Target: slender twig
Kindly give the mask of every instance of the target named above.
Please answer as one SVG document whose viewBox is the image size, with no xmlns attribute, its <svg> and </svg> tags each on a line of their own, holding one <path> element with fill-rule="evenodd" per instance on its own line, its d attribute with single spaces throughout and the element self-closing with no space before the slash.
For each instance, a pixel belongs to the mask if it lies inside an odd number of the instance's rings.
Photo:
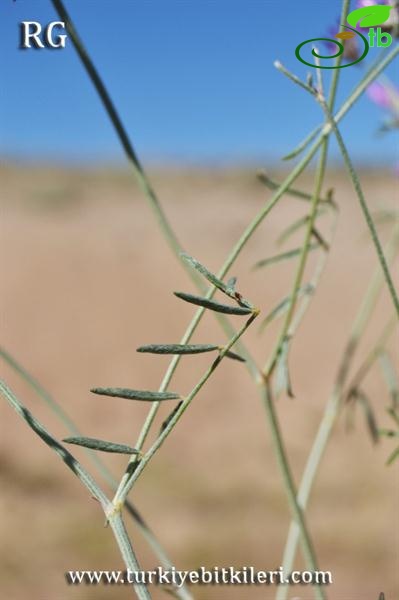
<svg viewBox="0 0 399 600">
<path fill-rule="evenodd" d="M 399 298 L 390 272 L 387 264 L 379 237 L 366 201 L 360 181 L 349 154 L 339 129 L 333 117 L 329 108 L 322 97 L 318 97 L 328 120 L 335 134 L 342 156 L 355 190 L 376 251 L 379 262 L 384 275 L 385 280 L 389 290 L 396 313 L 399 318 Z"/>
<path fill-rule="evenodd" d="M 19 400 L 6 384 L 0 381 L 0 391 L 9 403 L 29 426 L 53 451 L 57 453 L 66 465 L 79 479 L 89 492 L 91 496 L 98 500 L 112 528 L 126 566 L 130 570 L 136 572 L 140 570 L 140 566 L 137 559 L 120 515 L 114 515 L 113 507 L 109 500 L 102 490 L 87 471 L 67 449 L 55 439 Z M 134 587 L 138 597 L 141 600 L 150 600 L 149 592 L 144 584 L 135 584 Z"/>
<path fill-rule="evenodd" d="M 153 456 L 158 450 L 174 428 L 193 400 L 219 365 L 226 354 L 230 349 L 240 338 L 258 315 L 258 311 L 256 309 L 247 321 L 222 349 L 218 357 L 206 371 L 199 381 L 180 405 L 178 409 L 173 415 L 154 443 L 141 459 L 138 463 L 132 458 L 114 497 L 113 503 L 117 510 L 122 506 L 131 488 Z M 135 468 L 131 467 L 137 464 Z"/>
<path fill-rule="evenodd" d="M 286 339 L 295 310 L 299 292 L 303 278 L 311 245 L 311 241 L 315 228 L 315 222 L 317 215 L 325 173 L 327 163 L 328 149 L 328 137 L 322 139 L 322 144 L 315 177 L 315 182 L 303 245 L 298 265 L 294 279 L 289 308 L 275 348 L 270 357 L 263 370 L 266 378 L 270 378 L 271 375 Z M 329 110 L 333 111 L 339 78 L 339 68 L 335 68 L 333 75 L 328 103 Z M 345 0 L 342 9 L 341 22 L 345 22 L 349 7 L 349 0 Z M 341 56 L 337 56 L 336 67 L 340 67 Z M 318 79 L 321 91 L 323 87 L 321 75 Z M 315 90 L 309 86 L 311 95 L 315 95 Z M 296 78 L 290 77 L 290 79 L 297 83 Z M 287 71 L 283 70 L 282 72 L 287 75 Z"/>
<path fill-rule="evenodd" d="M 396 332 L 397 320 L 396 315 L 393 315 L 388 321 L 375 345 L 360 365 L 350 381 L 345 397 L 349 399 L 351 392 L 357 389 L 366 377 L 370 370 L 383 352 L 390 337 Z"/>
<path fill-rule="evenodd" d="M 270 387 L 265 379 L 261 385 L 261 394 L 268 419 L 274 452 L 278 462 L 279 469 L 282 475 L 285 489 L 288 501 L 293 518 L 300 532 L 301 543 L 307 567 L 314 572 L 318 570 L 316 555 L 307 527 L 304 512 L 297 500 L 296 490 L 293 477 L 285 451 L 279 424 L 276 413 Z M 318 584 L 315 588 L 315 596 L 319 599 L 323 600 L 326 596 L 322 588 Z"/>
<path fill-rule="evenodd" d="M 315 439 L 307 460 L 304 472 L 299 487 L 297 498 L 302 510 L 306 509 L 311 490 L 322 458 L 336 421 L 341 403 L 345 384 L 352 361 L 364 331 L 368 323 L 382 289 L 384 282 L 381 270 L 378 268 L 374 274 L 355 320 L 338 369 L 335 385 L 327 404 Z M 285 572 L 291 572 L 293 565 L 300 532 L 296 523 L 292 521 L 290 527 L 283 557 L 283 567 Z M 399 244 L 399 226 L 396 226 L 391 238 L 386 247 L 387 260 L 392 261 L 397 252 Z M 276 600 L 286 600 L 288 592 L 288 586 L 282 584 L 277 591 Z"/>
<path fill-rule="evenodd" d="M 65 24 L 66 29 L 86 71 L 96 90 L 115 130 L 128 159 L 131 163 L 138 183 L 154 212 L 160 227 L 164 236 L 176 257 L 180 258 L 181 247 L 174 231 L 170 225 L 163 210 L 155 191 L 151 184 L 141 163 L 108 91 L 85 47 L 81 40 L 70 16 L 61 0 L 51 0 L 54 7 L 59 16 Z M 190 275 L 196 282 L 198 279 L 192 271 Z"/>
<path fill-rule="evenodd" d="M 43 387 L 15 358 L 2 348 L 0 348 L 0 356 L 34 391 L 40 399 L 46 403 L 49 408 L 53 411 L 73 436 L 81 436 L 81 432 L 74 422 L 65 411 L 52 396 Z M 165 569 L 170 569 L 173 564 L 166 554 L 155 535 L 135 506 L 127 499 L 126 504 L 127 512 L 132 518 Z M 105 480 L 115 492 L 118 486 L 118 482 L 108 468 L 95 451 L 84 448 L 84 450 Z M 184 583 L 181 587 L 174 589 L 174 594 L 182 600 L 192 600 L 192 596 Z"/>
</svg>

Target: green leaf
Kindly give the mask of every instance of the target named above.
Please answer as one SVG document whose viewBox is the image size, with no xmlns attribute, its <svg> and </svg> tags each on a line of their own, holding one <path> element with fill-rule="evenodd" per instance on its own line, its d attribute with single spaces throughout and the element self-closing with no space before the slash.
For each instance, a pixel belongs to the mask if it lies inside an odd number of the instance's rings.
<svg viewBox="0 0 399 600">
<path fill-rule="evenodd" d="M 124 388 L 94 388 L 89 391 L 95 394 L 126 399 L 132 400 L 147 401 L 153 402 L 158 401 L 181 399 L 180 395 L 172 392 L 159 392 L 136 390 Z"/>
<path fill-rule="evenodd" d="M 154 344 L 150 345 L 147 345 L 137 348 L 137 352 L 145 353 L 162 354 L 184 355 L 191 354 L 196 354 L 208 352 L 218 350 L 219 346 L 215 345 L 205 344 Z"/>
<path fill-rule="evenodd" d="M 282 244 L 297 231 L 303 227 L 308 224 L 309 219 L 308 215 L 304 215 L 306 216 L 300 218 L 294 222 L 287 228 L 280 235 L 277 240 L 277 244 L 280 245 Z M 326 213 L 326 209 L 323 207 L 319 207 L 317 211 L 317 217 L 321 216 Z"/>
<path fill-rule="evenodd" d="M 230 287 L 223 282 L 198 261 L 192 257 L 187 254 L 183 253 L 181 255 L 184 260 L 203 275 L 209 282 L 225 294 L 233 299 L 239 303 L 239 304 L 248 308 L 253 308 L 251 304 L 246 300 L 237 292 L 231 287 Z"/>
<path fill-rule="evenodd" d="M 97 450 L 111 453 L 130 454 L 128 455 L 141 453 L 132 447 L 124 444 L 120 444 L 93 438 L 83 437 L 71 437 L 63 439 L 63 441 L 70 444 L 74 444 L 80 446 L 94 450 Z"/>
<path fill-rule="evenodd" d="M 108 499 L 91 476 L 65 447 L 56 440 L 17 398 L 4 382 L 0 381 L 0 391 L 14 409 L 25 421 L 28 425 L 46 444 L 60 456 L 63 461 L 81 481 L 89 491 L 91 495 L 98 499 L 104 508 L 110 503 Z"/>
<path fill-rule="evenodd" d="M 236 315 L 247 315 L 252 313 L 251 308 L 231 306 L 221 304 L 209 299 L 195 296 L 181 292 L 174 292 L 175 296 L 189 303 L 203 307 L 220 313 Z"/>
<path fill-rule="evenodd" d="M 356 28 L 358 24 L 361 28 L 367 28 L 380 25 L 386 22 L 389 18 L 392 6 L 376 4 L 356 9 L 348 14 L 347 21 L 352 27 Z"/>
<path fill-rule="evenodd" d="M 294 395 L 292 389 L 289 371 L 288 360 L 289 347 L 290 339 L 286 338 L 283 343 L 277 360 L 275 378 L 274 393 L 277 399 L 282 392 L 287 392 L 289 397 L 294 398 Z"/>
<path fill-rule="evenodd" d="M 246 359 L 235 353 L 231 351 L 227 351 L 225 354 L 225 356 L 231 359 L 236 360 L 240 362 L 246 362 Z"/>
<path fill-rule="evenodd" d="M 352 396 L 358 401 L 360 405 L 363 409 L 366 420 L 367 425 L 372 441 L 376 444 L 379 440 L 379 432 L 376 420 L 375 415 L 370 402 L 368 398 L 364 392 L 360 389 L 356 389 L 352 391 Z"/>
<path fill-rule="evenodd" d="M 284 260 L 293 258 L 300 255 L 302 251 L 302 247 L 298 247 L 286 252 L 275 255 L 265 259 L 260 260 L 255 264 L 253 268 L 256 269 L 270 265 Z M 314 250 L 320 247 L 320 243 L 314 243 L 309 246 L 310 251 Z"/>
<path fill-rule="evenodd" d="M 161 426 L 160 433 L 161 434 L 178 411 L 180 408 L 183 402 L 184 401 L 180 401 L 175 407 L 172 411 L 167 417 L 164 421 Z"/>
<path fill-rule="evenodd" d="M 270 190 L 275 191 L 279 189 L 281 185 L 273 180 L 267 175 L 265 171 L 259 171 L 257 174 L 258 179 Z M 308 201 L 312 201 L 312 194 L 303 191 L 295 188 L 288 188 L 285 193 L 292 196 L 296 197 L 302 200 Z M 320 201 L 324 201 L 321 198 Z"/>
<path fill-rule="evenodd" d="M 286 313 L 290 305 L 291 301 L 291 296 L 288 296 L 281 301 L 263 320 L 259 328 L 259 333 L 262 333 L 266 326 L 275 319 L 281 316 Z M 304 295 L 313 293 L 315 289 L 313 285 L 309 283 L 299 289 L 298 294 L 298 298 Z"/>
</svg>

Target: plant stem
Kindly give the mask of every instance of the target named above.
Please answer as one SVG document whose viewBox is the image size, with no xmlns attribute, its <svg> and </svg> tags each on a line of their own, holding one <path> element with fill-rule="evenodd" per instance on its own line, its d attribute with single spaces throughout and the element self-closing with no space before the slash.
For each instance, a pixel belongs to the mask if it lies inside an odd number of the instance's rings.
<svg viewBox="0 0 399 600">
<path fill-rule="evenodd" d="M 8 353 L 2 348 L 0 348 L 0 357 L 13 368 L 28 385 L 33 389 L 40 399 L 44 401 L 51 410 L 56 414 L 59 419 L 72 434 L 76 436 L 81 436 L 81 432 L 64 410 L 33 376 Z M 165 569 L 171 569 L 172 563 L 168 557 L 154 534 L 134 505 L 128 499 L 126 502 L 126 509 L 149 544 Z M 118 486 L 118 482 L 103 462 L 95 451 L 83 448 L 97 469 L 115 492 Z M 192 595 L 188 590 L 186 584 L 174 590 L 175 595 L 182 600 L 192 600 Z"/>
<path fill-rule="evenodd" d="M 279 424 L 275 410 L 270 388 L 268 383 L 265 379 L 261 384 L 261 393 L 269 424 L 273 448 L 283 480 L 286 493 L 292 517 L 300 532 L 301 543 L 305 560 L 308 568 L 313 571 L 317 571 L 318 568 L 316 556 L 306 524 L 304 511 L 297 500 L 295 487 L 293 478 L 285 451 Z M 326 598 L 324 591 L 318 584 L 315 588 L 315 597 L 321 600 Z"/>
<path fill-rule="evenodd" d="M 270 377 L 287 336 L 295 310 L 299 291 L 301 286 L 309 252 L 320 200 L 321 192 L 324 180 L 328 153 L 328 137 L 322 139 L 322 145 L 315 178 L 315 183 L 303 246 L 294 280 L 289 308 L 275 348 L 268 362 L 265 366 L 263 372 L 267 379 Z M 328 104 L 330 112 L 334 106 L 337 90 L 339 78 L 339 68 L 336 68 L 333 73 Z M 345 22 L 349 8 L 349 0 L 345 0 L 342 7 L 341 22 Z M 284 70 L 282 72 L 290 77 L 291 80 L 298 84 L 297 79 L 290 76 L 288 71 Z M 339 67 L 343 55 L 337 57 L 336 66 Z M 311 94 L 314 95 L 314 90 L 308 86 L 305 86 Z M 321 77 L 319 79 L 320 83 L 320 87 L 322 87 Z"/>
<path fill-rule="evenodd" d="M 121 143 L 126 155 L 132 164 L 135 175 L 139 185 L 146 197 L 155 214 L 160 227 L 166 239 L 174 254 L 179 258 L 181 248 L 176 236 L 165 215 L 154 190 L 150 183 L 142 165 L 130 140 L 125 128 L 108 92 L 82 41 L 79 36 L 69 14 L 65 8 L 61 0 L 52 0 L 53 5 L 60 18 L 64 22 L 69 35 L 82 63 L 100 98 Z"/>
<path fill-rule="evenodd" d="M 395 314 L 389 320 L 383 330 L 374 348 L 369 353 L 356 372 L 348 385 L 347 393 L 345 395 L 348 399 L 352 391 L 357 389 L 365 378 L 376 361 L 383 352 L 388 341 L 395 331 L 395 325 L 397 325 L 397 318 Z"/>
<path fill-rule="evenodd" d="M 317 169 L 315 181 L 316 181 L 311 203 L 310 213 L 309 213 L 305 236 L 299 261 L 295 276 L 291 294 L 289 307 L 276 345 L 268 362 L 265 366 L 263 372 L 266 378 L 270 377 L 275 366 L 283 344 L 287 336 L 295 310 L 299 292 L 302 282 L 308 256 L 320 199 L 321 189 L 323 184 L 326 166 L 328 149 L 327 140 L 323 142 Z"/>
<path fill-rule="evenodd" d="M 131 572 L 136 572 L 141 571 L 141 568 L 134 551 L 128 535 L 120 512 L 116 512 L 111 509 L 110 514 L 107 514 L 107 520 L 111 527 L 126 566 Z M 139 599 L 140 600 L 151 600 L 151 596 L 146 586 L 143 584 L 134 583 L 133 586 Z"/>
<path fill-rule="evenodd" d="M 399 319 L 399 299 L 389 270 L 379 238 L 371 215 L 356 171 L 354 167 L 341 134 L 328 107 L 321 97 L 318 97 L 322 106 L 334 132 L 347 169 L 359 200 L 362 211 L 371 235 L 384 276 L 386 282 L 390 293 L 395 310 Z"/>
<path fill-rule="evenodd" d="M 0 381 L 0 391 L 9 403 L 28 425 L 62 460 L 66 465 L 78 478 L 87 489 L 92 497 L 98 501 L 111 524 L 115 538 L 121 551 L 126 567 L 132 571 L 139 571 L 140 567 L 135 556 L 132 546 L 126 532 L 122 519 L 114 514 L 113 506 L 105 494 L 91 476 L 69 451 L 52 436 L 32 414 L 18 399 L 8 386 L 4 382 Z M 141 584 L 134 585 L 137 594 L 140 600 L 149 600 L 151 598 L 145 585 Z"/>
<path fill-rule="evenodd" d="M 367 88 L 384 70 L 396 57 L 399 53 L 399 46 L 397 46 L 381 60 L 379 58 L 375 61 L 362 79 L 357 85 L 335 115 L 335 121 L 339 122 L 344 115 L 346 114 Z M 285 160 L 290 160 L 299 154 L 315 139 L 318 134 L 325 134 L 331 131 L 331 124 L 320 124 L 291 152 L 282 158 Z M 334 71 L 332 84 L 333 86 L 335 73 Z"/>
<path fill-rule="evenodd" d="M 89 77 L 93 84 L 114 128 L 128 159 L 132 164 L 137 181 L 155 214 L 161 232 L 165 238 L 172 252 L 182 265 L 199 290 L 203 293 L 205 288 L 201 277 L 181 259 L 182 248 L 163 210 L 158 197 L 143 167 L 107 89 L 75 28 L 70 16 L 63 4 L 62 0 L 51 0 L 61 19 L 66 23 L 66 27 L 74 46 Z M 225 331 L 230 335 L 232 330 L 229 319 L 217 313 L 216 317 Z M 245 353 L 248 367 L 254 372 L 254 365 L 247 350 L 241 347 L 241 353 Z"/>
<path fill-rule="evenodd" d="M 244 333 L 258 315 L 258 311 L 255 311 L 241 328 L 229 341 L 223 348 L 217 358 L 205 372 L 197 384 L 183 401 L 178 409 L 151 447 L 144 455 L 137 464 L 134 456 L 130 462 L 130 466 L 133 465 L 133 469 L 128 467 L 121 481 L 113 501 L 114 506 L 118 507 L 124 503 L 131 488 L 153 456 L 158 450 L 174 428 L 194 398 L 199 392 L 219 365 L 226 354 L 230 349 Z"/>
<path fill-rule="evenodd" d="M 306 509 L 312 487 L 314 483 L 319 466 L 337 418 L 344 387 L 353 358 L 363 333 L 369 321 L 381 291 L 384 281 L 381 270 L 377 269 L 373 276 L 352 328 L 340 365 L 333 391 L 328 401 L 314 442 L 308 457 L 297 495 L 297 500 L 303 511 Z M 292 570 L 300 532 L 296 522 L 292 521 L 290 527 L 283 557 L 283 568 L 286 573 Z M 399 243 L 399 226 L 396 227 L 386 248 L 386 252 L 389 262 L 393 259 L 397 251 Z M 283 585 L 278 588 L 276 600 L 286 600 L 288 592 L 288 585 Z"/>
<path fill-rule="evenodd" d="M 304 170 L 310 162 L 325 139 L 331 133 L 331 127 L 328 123 L 322 130 L 319 137 L 301 160 L 281 184 L 269 201 L 247 227 L 231 251 L 217 275 L 219 279 L 223 279 L 246 244 L 258 227 L 288 189 Z M 355 89 L 336 115 L 338 122 L 351 107 L 357 98 L 363 93 L 367 86 L 395 57 L 399 52 L 399 48 L 395 48 L 380 65 L 375 66 Z M 142 428 L 135 447 L 140 450 L 143 446 L 159 409 L 160 403 L 153 403 Z M 194 316 L 181 340 L 181 344 L 188 343 L 200 322 L 206 309 L 200 308 Z M 175 356 L 170 363 L 158 391 L 165 391 L 170 383 L 181 357 Z M 216 291 L 216 287 L 211 287 L 205 297 L 211 299 Z"/>
</svg>

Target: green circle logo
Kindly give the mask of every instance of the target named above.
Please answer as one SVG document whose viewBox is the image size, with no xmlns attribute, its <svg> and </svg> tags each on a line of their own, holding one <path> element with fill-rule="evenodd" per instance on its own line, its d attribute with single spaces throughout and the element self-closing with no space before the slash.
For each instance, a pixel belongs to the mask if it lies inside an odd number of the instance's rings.
<svg viewBox="0 0 399 600">
<path fill-rule="evenodd" d="M 303 42 L 296 47 L 295 54 L 298 60 L 309 67 L 325 69 L 332 69 L 349 67 L 360 62 L 365 58 L 369 51 L 370 47 L 374 47 L 375 38 L 377 34 L 376 46 L 381 47 L 386 47 L 391 44 L 392 40 L 390 35 L 379 28 L 375 31 L 373 27 L 378 26 L 384 23 L 389 19 L 391 10 L 394 6 L 384 5 L 371 5 L 354 10 L 348 14 L 347 21 L 350 26 L 341 24 L 345 29 L 350 30 L 339 33 L 334 37 L 341 40 L 345 40 L 353 38 L 357 36 L 361 39 L 364 47 L 360 56 L 355 61 L 337 66 L 331 66 L 317 65 L 302 58 L 301 53 L 303 47 L 307 44 L 320 41 L 332 44 L 337 48 L 337 52 L 332 55 L 321 55 L 313 48 L 311 54 L 315 57 L 321 59 L 333 59 L 343 55 L 345 49 L 343 43 L 335 39 L 321 37 L 307 40 Z M 365 28 L 369 28 L 368 39 L 354 27 L 358 26 Z"/>
</svg>

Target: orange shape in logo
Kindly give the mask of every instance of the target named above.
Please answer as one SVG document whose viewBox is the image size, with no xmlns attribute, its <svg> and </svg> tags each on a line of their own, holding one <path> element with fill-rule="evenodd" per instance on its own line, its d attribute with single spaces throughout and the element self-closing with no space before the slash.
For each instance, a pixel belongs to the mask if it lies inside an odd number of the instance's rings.
<svg viewBox="0 0 399 600">
<path fill-rule="evenodd" d="M 354 32 L 348 31 L 343 31 L 345 32 L 338 33 L 333 37 L 338 38 L 344 40 L 353 38 L 356 34 Z"/>
</svg>

